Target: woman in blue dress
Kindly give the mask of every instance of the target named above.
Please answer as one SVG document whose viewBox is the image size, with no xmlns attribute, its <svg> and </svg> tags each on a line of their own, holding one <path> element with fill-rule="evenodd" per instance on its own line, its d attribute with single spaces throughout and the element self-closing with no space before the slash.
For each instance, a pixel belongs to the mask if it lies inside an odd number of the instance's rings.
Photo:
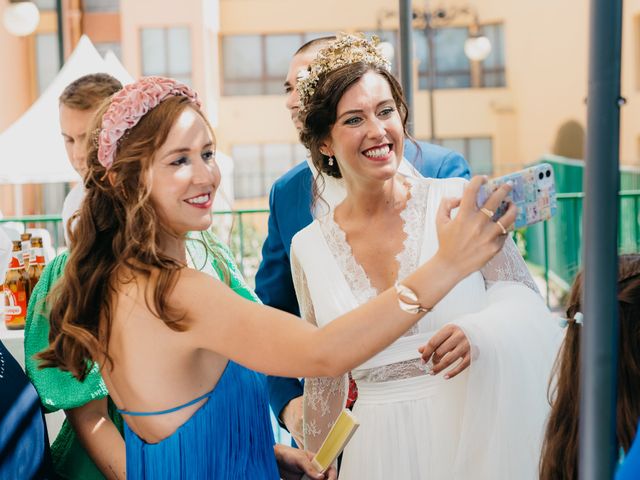
<svg viewBox="0 0 640 480">
<path fill-rule="evenodd" d="M 88 171 L 84 179 L 87 192 L 71 237 L 72 249 L 63 275 L 50 297 L 51 346 L 39 355 L 43 367 L 58 366 L 82 380 L 97 362 L 112 398 L 125 419 L 128 478 L 175 478 L 258 479 L 297 478 L 304 472 L 316 479 L 325 477 L 310 466 L 309 453 L 274 445 L 262 372 L 282 376 L 336 376 L 352 369 L 402 335 L 465 276 L 481 267 L 503 247 L 505 229 L 515 221 L 515 207 L 510 207 L 498 226 L 476 207 L 475 199 L 483 178 L 473 180 L 461 199 L 445 200 L 438 214 L 439 252 L 399 285 L 320 330 L 284 312 L 262 306 L 229 288 L 236 274 L 222 246 L 203 242 L 203 260 L 186 256 L 185 239 L 188 232 L 208 230 L 212 222 L 211 206 L 221 178 L 215 162 L 215 138 L 194 91 L 171 79 L 150 76 L 124 88 L 99 109 L 93 125 L 94 138 L 88 144 Z M 221 269 L 220 280 L 198 270 L 213 255 Z M 494 211 L 510 188 L 505 186 L 492 195 L 484 207 Z M 458 214 L 452 219 L 451 210 L 458 207 Z"/>
</svg>

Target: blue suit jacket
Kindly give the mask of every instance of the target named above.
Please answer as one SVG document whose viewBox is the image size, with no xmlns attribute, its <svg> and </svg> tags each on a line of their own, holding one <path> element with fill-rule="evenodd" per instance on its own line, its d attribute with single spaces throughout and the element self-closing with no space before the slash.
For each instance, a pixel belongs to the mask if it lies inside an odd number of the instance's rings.
<svg viewBox="0 0 640 480">
<path fill-rule="evenodd" d="M 305 161 L 299 164 L 277 180 L 272 187 L 269 200 L 270 212 L 268 223 L 268 235 L 262 250 L 262 261 L 256 276 L 256 293 L 263 303 L 299 316 L 299 309 L 294 289 L 290 268 L 290 247 L 293 236 L 312 222 L 311 206 L 312 178 L 311 170 Z M 419 142 L 419 149 L 411 142 L 405 140 L 404 155 L 424 176 L 432 178 L 469 177 L 470 173 L 468 164 L 461 155 L 453 151 L 431 144 Z M 290 400 L 303 394 L 303 384 L 296 378 L 267 377 L 271 407 L 280 422 L 280 413 Z"/>
</svg>

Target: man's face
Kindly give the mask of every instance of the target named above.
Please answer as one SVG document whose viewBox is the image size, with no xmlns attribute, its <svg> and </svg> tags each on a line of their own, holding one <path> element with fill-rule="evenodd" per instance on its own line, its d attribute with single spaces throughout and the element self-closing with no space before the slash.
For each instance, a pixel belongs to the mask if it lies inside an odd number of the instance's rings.
<svg viewBox="0 0 640 480">
<path fill-rule="evenodd" d="M 86 171 L 86 149 L 87 131 L 89 128 L 91 120 L 97 109 L 81 110 L 71 108 L 60 103 L 59 112 L 61 131 L 63 137 L 68 158 L 74 169 L 82 176 Z"/>
<path fill-rule="evenodd" d="M 299 132 L 302 128 L 302 124 L 298 118 L 299 102 L 299 96 L 295 86 L 301 72 L 306 70 L 309 65 L 315 58 L 322 46 L 317 47 L 309 49 L 294 56 L 291 61 L 285 82 L 286 106 L 290 113 L 294 125 Z"/>
</svg>

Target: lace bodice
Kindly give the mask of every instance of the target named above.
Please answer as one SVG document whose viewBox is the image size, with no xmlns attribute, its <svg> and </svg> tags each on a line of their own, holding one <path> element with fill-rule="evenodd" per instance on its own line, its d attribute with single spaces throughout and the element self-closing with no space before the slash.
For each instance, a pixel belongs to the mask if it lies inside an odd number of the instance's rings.
<svg viewBox="0 0 640 480">
<path fill-rule="evenodd" d="M 396 257 L 399 266 L 398 282 L 414 271 L 423 259 L 426 232 L 437 243 L 434 220 L 439 201 L 438 196 L 430 193 L 432 179 L 408 179 L 410 186 L 410 196 L 401 215 L 405 238 L 402 251 Z M 321 378 L 307 379 L 305 385 L 305 447 L 313 449 L 321 445 L 313 443 L 323 438 L 335 419 L 334 413 L 344 407 L 347 389 L 347 381 L 346 376 L 338 378 Z M 344 232 L 334 219 L 333 211 L 316 221 L 331 256 L 337 267 L 355 300 L 353 307 L 367 302 L 378 294 L 363 267 L 357 262 Z M 485 288 L 489 288 L 498 281 L 513 281 L 523 283 L 533 290 L 538 291 L 513 241 L 509 238 L 501 252 L 481 270 Z M 362 368 L 352 371 L 355 382 L 382 382 L 424 375 L 425 367 L 421 364 L 416 350 L 414 359 L 370 368 Z M 324 293 L 312 295 L 307 279 L 307 274 L 296 256 L 296 249 L 292 248 L 292 271 L 294 283 L 303 318 L 312 323 L 322 325 L 316 318 L 318 308 L 324 309 L 326 305 L 314 304 L 314 300 L 332 302 Z M 434 325 L 429 322 L 429 313 L 404 335 L 408 336 L 438 328 L 453 319 L 445 318 Z M 318 268 L 323 268 L 324 264 L 318 264 Z M 437 245 L 432 245 L 435 253 Z M 463 183 L 456 182 L 461 188 Z"/>
</svg>

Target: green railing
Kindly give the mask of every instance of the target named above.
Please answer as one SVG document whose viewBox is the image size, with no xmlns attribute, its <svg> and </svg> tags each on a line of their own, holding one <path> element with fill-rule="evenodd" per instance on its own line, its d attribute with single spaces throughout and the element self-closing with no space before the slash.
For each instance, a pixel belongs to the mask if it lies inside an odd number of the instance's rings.
<svg viewBox="0 0 640 480">
<path fill-rule="evenodd" d="M 261 248 L 267 232 L 268 209 L 244 209 L 239 210 L 215 211 L 214 215 L 213 230 L 219 237 L 229 245 L 236 258 L 238 266 L 250 285 L 254 286 L 254 279 L 261 257 Z M 19 224 L 20 226 L 17 230 L 22 231 L 28 228 L 45 228 L 51 236 L 52 246 L 57 254 L 66 248 L 61 215 L 31 215 L 33 216 L 12 217 L 0 219 L 0 224 Z"/>
<path fill-rule="evenodd" d="M 550 292 L 554 291 L 559 292 L 558 297 L 568 289 L 580 265 L 582 246 L 582 229 L 583 193 L 558 193 L 558 214 L 549 221 L 532 226 L 519 232 L 516 237 L 527 261 L 544 279 L 546 286 L 547 302 L 551 304 Z M 229 245 L 236 258 L 237 264 L 250 285 L 255 286 L 254 279 L 261 257 L 261 248 L 267 232 L 267 220 L 269 211 L 266 209 L 223 210 L 214 213 L 213 229 L 219 237 Z M 640 251 L 640 190 L 628 190 L 620 192 L 619 248 L 622 253 Z M 64 248 L 61 217 L 56 215 L 39 215 L 1 219 L 0 223 L 17 222 L 25 228 L 46 228 L 51 234 L 53 246 L 57 252 Z"/>
<path fill-rule="evenodd" d="M 546 280 L 547 303 L 550 303 L 550 292 L 555 289 L 561 293 L 567 291 L 580 267 L 582 255 L 582 229 L 584 193 L 558 193 L 558 211 L 555 217 L 546 222 L 534 225 L 522 231 L 518 238 L 524 242 L 525 257 L 530 265 L 537 266 Z M 618 239 L 620 253 L 640 252 L 640 190 L 620 191 L 619 198 L 620 205 Z"/>
</svg>

